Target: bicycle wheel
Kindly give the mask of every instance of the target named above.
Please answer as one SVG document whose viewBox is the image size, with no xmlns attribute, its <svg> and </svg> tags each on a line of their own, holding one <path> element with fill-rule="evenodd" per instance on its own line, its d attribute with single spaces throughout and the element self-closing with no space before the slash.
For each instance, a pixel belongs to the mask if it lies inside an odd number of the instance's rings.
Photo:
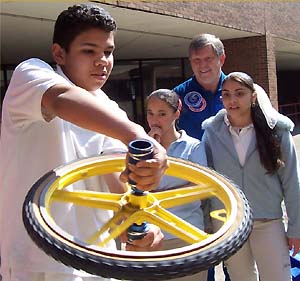
<svg viewBox="0 0 300 281">
<path fill-rule="evenodd" d="M 130 280 L 157 280 L 177 278 L 203 271 L 234 254 L 246 241 L 252 229 L 252 212 L 247 200 L 241 191 L 229 180 L 208 168 L 185 161 L 169 157 L 170 165 L 165 174 L 171 176 L 179 177 L 194 184 L 194 186 L 167 191 L 151 193 L 147 192 L 144 199 L 132 195 L 129 191 L 123 194 L 102 193 L 83 190 L 79 191 L 69 191 L 65 188 L 73 183 L 93 176 L 123 171 L 125 163 L 125 155 L 110 155 L 106 156 L 86 158 L 54 169 L 39 179 L 32 187 L 26 197 L 23 207 L 23 222 L 28 233 L 34 242 L 49 255 L 66 265 L 103 277 Z M 166 251 L 140 252 L 124 251 L 104 247 L 108 241 L 115 238 L 134 222 L 146 221 L 155 224 L 180 238 L 190 245 Z M 57 201 L 95 208 L 101 208 L 114 211 L 115 215 L 106 222 L 101 230 L 96 230 L 93 238 L 83 241 L 78 237 L 74 237 L 57 225 L 52 216 L 51 205 Z M 173 215 L 165 209 L 185 203 L 212 197 L 218 198 L 224 205 L 224 209 L 216 210 L 212 215 L 218 220 L 223 222 L 222 226 L 216 233 L 210 234 L 198 229 Z M 99 236 L 107 230 L 111 231 L 105 241 L 98 241 Z M 123 224 L 117 225 L 120 218 L 124 219 Z"/>
</svg>

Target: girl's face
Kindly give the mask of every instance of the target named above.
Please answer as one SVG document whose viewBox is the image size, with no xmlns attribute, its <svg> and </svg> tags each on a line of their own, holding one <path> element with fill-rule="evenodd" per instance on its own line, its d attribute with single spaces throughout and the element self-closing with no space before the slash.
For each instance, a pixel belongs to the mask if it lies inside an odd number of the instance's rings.
<svg viewBox="0 0 300 281">
<path fill-rule="evenodd" d="M 147 121 L 150 128 L 151 129 L 155 128 L 159 128 L 161 130 L 162 134 L 163 135 L 169 131 L 175 129 L 175 122 L 179 117 L 179 111 L 174 111 L 174 109 L 166 102 L 154 96 L 149 98 L 147 105 Z"/>
<path fill-rule="evenodd" d="M 223 83 L 222 92 L 222 98 L 223 104 L 227 112 L 229 120 L 233 126 L 243 125 L 247 125 L 252 123 L 251 114 L 251 105 L 256 99 L 256 94 L 252 92 L 252 90 L 238 82 L 229 79 Z"/>
</svg>

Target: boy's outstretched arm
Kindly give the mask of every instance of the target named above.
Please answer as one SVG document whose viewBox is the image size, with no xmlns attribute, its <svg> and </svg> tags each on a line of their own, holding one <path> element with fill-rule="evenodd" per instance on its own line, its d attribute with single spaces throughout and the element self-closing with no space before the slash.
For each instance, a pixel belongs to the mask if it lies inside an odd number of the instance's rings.
<svg viewBox="0 0 300 281">
<path fill-rule="evenodd" d="M 146 190 L 151 190 L 157 186 L 167 166 L 167 158 L 165 149 L 156 141 L 147 135 L 147 134 L 141 126 L 129 120 L 128 118 L 120 108 L 112 108 L 106 104 L 107 100 L 100 101 L 99 97 L 95 98 L 94 94 L 76 86 L 69 86 L 61 84 L 56 84 L 45 92 L 42 98 L 42 106 L 48 113 L 59 117 L 78 126 L 118 139 L 126 145 L 131 141 L 137 139 L 150 139 L 154 145 L 154 154 L 153 159 L 139 162 L 136 166 L 128 165 L 126 170 L 121 175 L 121 180 L 125 182 L 130 178 L 136 182 L 139 189 Z"/>
</svg>

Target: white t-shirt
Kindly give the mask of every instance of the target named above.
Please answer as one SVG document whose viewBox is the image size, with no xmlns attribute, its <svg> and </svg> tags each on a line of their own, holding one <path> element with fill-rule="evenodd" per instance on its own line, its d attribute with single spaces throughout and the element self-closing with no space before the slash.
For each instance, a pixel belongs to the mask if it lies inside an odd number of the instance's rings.
<svg viewBox="0 0 300 281">
<path fill-rule="evenodd" d="M 53 118 L 50 122 L 46 122 L 41 111 L 41 99 L 46 90 L 56 84 L 66 84 L 70 85 L 70 81 L 58 74 L 46 63 L 38 59 L 29 59 L 18 66 L 14 72 L 3 103 L 0 155 L 0 232 L 1 271 L 11 268 L 21 271 L 28 271 L 47 272 L 52 271 L 70 273 L 74 271 L 49 257 L 32 242 L 23 225 L 22 218 L 22 206 L 26 195 L 30 188 L 37 179 L 52 169 L 79 158 L 106 153 L 126 151 L 126 147 L 119 141 L 97 133 L 83 129 L 57 117 Z M 102 218 L 104 222 L 112 214 L 107 211 L 96 212 L 88 208 L 73 208 L 71 204 L 61 204 L 58 210 L 60 221 L 71 233 L 78 237 L 84 237 L 91 231 L 99 228 Z M 79 182 L 70 187 L 76 189 L 85 189 L 98 187 L 107 190 L 101 179 L 93 178 L 87 182 Z M 100 90 L 97 94 L 99 99 L 114 111 L 127 117 L 126 113 L 122 110 Z M 113 241 L 109 247 L 115 247 Z"/>
</svg>

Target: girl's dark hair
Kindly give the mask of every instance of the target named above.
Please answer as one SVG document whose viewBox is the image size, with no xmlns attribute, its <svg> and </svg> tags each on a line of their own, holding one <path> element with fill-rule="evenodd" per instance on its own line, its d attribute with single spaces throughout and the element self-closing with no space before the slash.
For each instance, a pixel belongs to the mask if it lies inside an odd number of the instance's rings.
<svg viewBox="0 0 300 281">
<path fill-rule="evenodd" d="M 62 12 L 58 17 L 55 24 L 53 38 L 53 42 L 58 44 L 67 51 L 69 50 L 69 47 L 72 42 L 78 35 L 87 30 L 93 28 L 97 28 L 107 32 L 116 31 L 116 22 L 107 11 L 100 7 L 94 4 L 78 4 L 80 5 L 75 5 Z"/>
<path fill-rule="evenodd" d="M 274 174 L 280 167 L 284 165 L 280 144 L 280 140 L 277 133 L 276 128 L 272 129 L 269 127 L 264 115 L 256 99 L 255 103 L 252 104 L 251 111 L 251 115 L 256 135 L 257 145 L 261 163 L 270 174 Z M 233 80 L 248 88 L 253 92 L 255 91 L 253 79 L 247 74 L 242 72 L 233 72 L 228 75 L 225 79 L 223 83 L 228 80 Z"/>
<path fill-rule="evenodd" d="M 168 89 L 159 89 L 155 91 L 154 91 L 147 97 L 147 101 L 152 97 L 154 96 L 166 102 L 174 111 L 175 113 L 177 110 L 181 111 L 181 107 L 182 107 L 180 98 L 179 97 L 176 92 L 173 91 Z"/>
</svg>

